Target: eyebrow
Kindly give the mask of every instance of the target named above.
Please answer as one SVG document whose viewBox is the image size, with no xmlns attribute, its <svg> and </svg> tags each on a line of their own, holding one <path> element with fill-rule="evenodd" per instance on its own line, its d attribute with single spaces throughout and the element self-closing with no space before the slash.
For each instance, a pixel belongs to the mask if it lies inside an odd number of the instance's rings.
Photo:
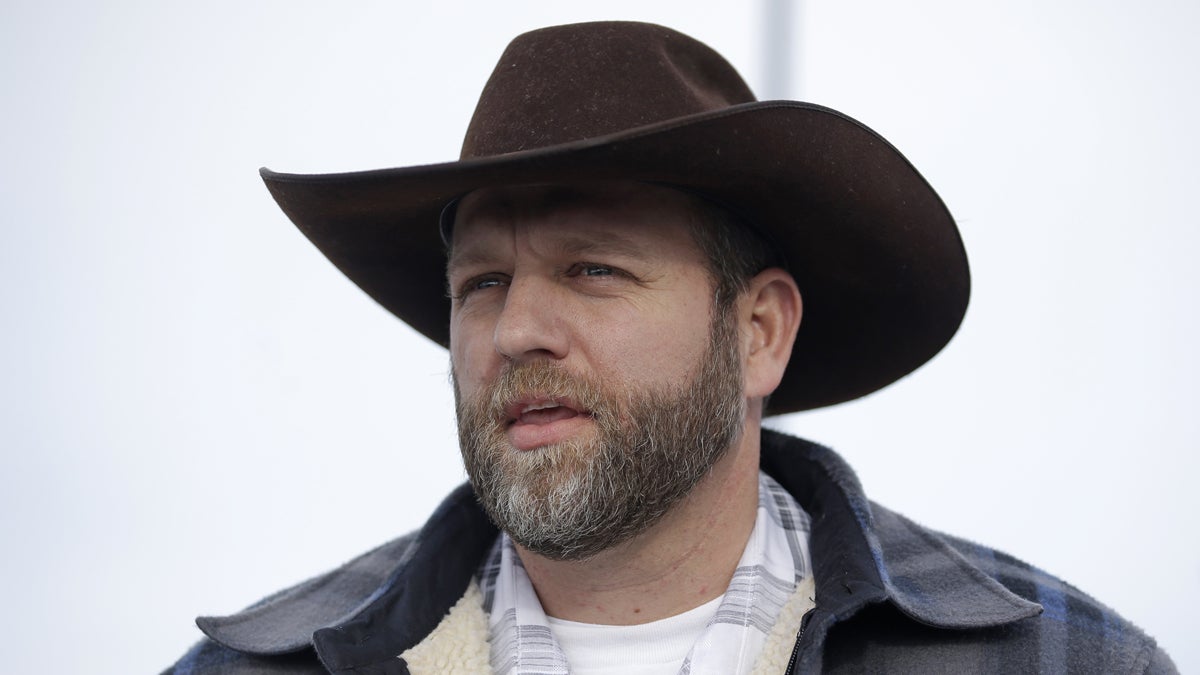
<svg viewBox="0 0 1200 675">
<path fill-rule="evenodd" d="M 570 256 L 591 255 L 618 255 L 640 261 L 648 261 L 653 257 L 646 252 L 645 247 L 630 239 L 610 231 L 593 232 L 587 236 L 569 235 L 556 236 L 549 244 L 549 248 L 554 254 Z M 460 244 L 454 247 L 446 265 L 448 271 L 454 268 L 489 263 L 496 258 L 491 248 L 477 245 L 473 246 Z"/>
<path fill-rule="evenodd" d="M 594 233 L 589 237 L 573 236 L 565 236 L 560 240 L 553 242 L 554 248 L 561 253 L 576 255 L 593 253 L 616 254 L 640 260 L 650 259 L 644 245 L 639 245 L 627 237 L 608 231 Z"/>
<path fill-rule="evenodd" d="M 453 248 L 447 260 L 446 267 L 448 273 L 452 268 L 484 263 L 493 257 L 486 252 L 477 248 L 470 250 L 464 254 L 462 251 L 464 246 L 460 245 Z"/>
</svg>

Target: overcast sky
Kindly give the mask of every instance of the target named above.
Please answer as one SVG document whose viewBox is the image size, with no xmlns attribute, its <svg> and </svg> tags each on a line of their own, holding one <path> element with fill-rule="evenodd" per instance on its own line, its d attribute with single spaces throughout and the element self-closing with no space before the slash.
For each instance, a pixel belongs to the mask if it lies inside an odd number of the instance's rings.
<svg viewBox="0 0 1200 675">
<path fill-rule="evenodd" d="M 334 172 L 453 160 L 481 86 L 511 36 L 541 25 L 614 17 L 649 20 L 678 28 L 716 47 L 764 93 L 763 5 L 753 2 L 555 2 L 222 2 L 6 2 L 0 8 L 0 214 L 0 444 L 0 536 L 7 671 L 90 672 L 157 672 L 200 637 L 193 616 L 231 611 L 418 526 L 463 474 L 456 449 L 445 353 L 386 313 L 334 269 L 280 213 L 255 174 L 259 165 L 290 172 Z M 1200 598 L 1197 477 L 1198 306 L 1196 184 L 1200 4 L 1192 2 L 810 0 L 795 11 L 792 81 L 772 95 L 818 102 L 858 118 L 893 142 L 936 187 L 958 220 L 972 264 L 974 292 L 964 326 L 944 352 L 912 376 L 860 402 L 775 420 L 774 425 L 834 447 L 856 467 L 870 496 L 930 526 L 996 546 L 1064 577 L 1156 635 L 1184 672 L 1200 670 L 1193 615 Z"/>
</svg>

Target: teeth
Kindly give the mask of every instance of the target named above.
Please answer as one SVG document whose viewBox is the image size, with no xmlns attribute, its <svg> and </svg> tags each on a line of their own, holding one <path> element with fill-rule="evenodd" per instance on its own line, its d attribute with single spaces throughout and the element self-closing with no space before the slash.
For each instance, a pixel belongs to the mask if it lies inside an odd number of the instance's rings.
<svg viewBox="0 0 1200 675">
<path fill-rule="evenodd" d="M 559 404 L 552 402 L 544 402 L 546 403 L 532 404 L 527 406 L 522 409 L 522 414 L 537 410 L 559 407 Z"/>
</svg>

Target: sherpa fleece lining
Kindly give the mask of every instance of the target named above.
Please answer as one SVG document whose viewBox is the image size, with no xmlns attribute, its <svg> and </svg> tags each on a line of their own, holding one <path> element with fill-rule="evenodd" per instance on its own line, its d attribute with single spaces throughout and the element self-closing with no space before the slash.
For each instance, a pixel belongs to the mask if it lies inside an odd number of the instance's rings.
<svg viewBox="0 0 1200 675">
<path fill-rule="evenodd" d="M 489 631 L 486 614 L 482 606 L 482 595 L 476 581 L 472 580 L 462 598 L 456 603 L 433 631 L 424 640 L 399 655 L 408 665 L 411 675 L 479 675 L 491 673 L 489 658 Z M 783 607 L 755 665 L 751 675 L 764 675 L 783 672 L 790 658 L 803 615 L 814 607 L 815 587 L 811 576 L 801 582 Z"/>
</svg>

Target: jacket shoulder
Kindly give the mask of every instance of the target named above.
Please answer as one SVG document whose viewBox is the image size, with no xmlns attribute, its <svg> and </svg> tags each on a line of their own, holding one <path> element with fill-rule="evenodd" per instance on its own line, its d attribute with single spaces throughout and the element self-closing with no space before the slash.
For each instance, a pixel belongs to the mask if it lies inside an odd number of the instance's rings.
<svg viewBox="0 0 1200 675">
<path fill-rule="evenodd" d="M 1062 579 L 1011 555 L 960 537 L 932 532 L 971 564 L 1018 596 L 1042 606 L 1042 614 L 996 631 L 997 640 L 1013 640 L 1026 655 L 1037 655 L 1038 663 L 1028 663 L 1043 671 L 1066 672 L 1178 673 L 1172 661 L 1150 636 L 1109 607 Z"/>
<path fill-rule="evenodd" d="M 314 631 L 337 623 L 356 612 L 386 589 L 394 576 L 409 558 L 417 540 L 417 533 L 409 533 L 360 555 L 334 569 L 269 595 L 233 615 L 200 617 L 195 621 L 206 637 L 163 673 L 177 675 L 204 675 L 210 673 L 249 675 L 325 673 L 310 643 Z"/>
</svg>

